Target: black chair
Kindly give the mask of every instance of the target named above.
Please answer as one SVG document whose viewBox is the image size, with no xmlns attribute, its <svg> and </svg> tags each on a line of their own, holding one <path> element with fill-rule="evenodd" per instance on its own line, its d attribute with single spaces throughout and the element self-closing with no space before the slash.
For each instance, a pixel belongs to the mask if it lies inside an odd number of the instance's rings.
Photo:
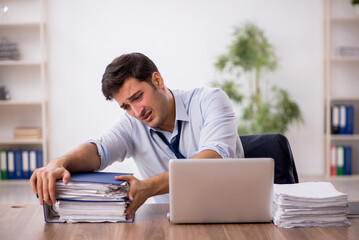
<svg viewBox="0 0 359 240">
<path fill-rule="evenodd" d="M 258 134 L 256 135 L 246 135 L 240 136 L 244 150 L 244 154 L 246 158 L 253 158 L 268 157 L 273 158 L 275 162 L 275 166 L 274 183 L 279 184 L 284 184 L 297 183 L 299 182 L 293 156 L 290 145 L 288 139 L 284 135 L 280 134 Z"/>
</svg>

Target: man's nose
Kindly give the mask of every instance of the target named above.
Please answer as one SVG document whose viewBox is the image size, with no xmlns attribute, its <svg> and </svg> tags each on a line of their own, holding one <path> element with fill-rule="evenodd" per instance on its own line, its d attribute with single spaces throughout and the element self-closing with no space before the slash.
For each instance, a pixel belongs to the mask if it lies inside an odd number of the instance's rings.
<svg viewBox="0 0 359 240">
<path fill-rule="evenodd" d="M 139 105 L 135 104 L 132 106 L 133 113 L 134 111 L 134 115 L 136 118 L 140 118 L 143 114 L 143 107 Z"/>
</svg>

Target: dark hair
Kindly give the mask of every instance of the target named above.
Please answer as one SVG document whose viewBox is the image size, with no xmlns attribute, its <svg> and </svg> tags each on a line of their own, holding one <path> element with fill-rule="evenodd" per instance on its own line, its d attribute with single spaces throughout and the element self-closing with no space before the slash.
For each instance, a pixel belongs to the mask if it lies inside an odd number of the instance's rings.
<svg viewBox="0 0 359 240">
<path fill-rule="evenodd" d="M 115 59 L 107 66 L 104 74 L 102 80 L 102 91 L 107 100 L 112 100 L 115 93 L 117 93 L 122 86 L 126 79 L 131 77 L 136 79 L 140 81 L 144 81 L 148 82 L 153 87 L 152 80 L 152 75 L 154 72 L 158 72 L 156 65 L 146 56 L 140 53 L 130 53 L 128 54 L 124 54 L 119 57 Z"/>
</svg>

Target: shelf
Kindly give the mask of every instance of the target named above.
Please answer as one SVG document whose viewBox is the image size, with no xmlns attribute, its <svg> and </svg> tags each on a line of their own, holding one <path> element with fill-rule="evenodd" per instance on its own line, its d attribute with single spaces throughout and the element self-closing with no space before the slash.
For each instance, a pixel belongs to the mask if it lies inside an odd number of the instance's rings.
<svg viewBox="0 0 359 240">
<path fill-rule="evenodd" d="M 334 18 L 330 18 L 330 22 L 335 23 L 359 23 L 359 17 L 332 17 Z"/>
<path fill-rule="evenodd" d="M 359 140 L 359 134 L 350 135 L 346 135 L 342 134 L 344 135 L 331 135 L 329 136 L 331 140 L 347 140 L 352 141 L 352 140 L 354 141 Z"/>
<path fill-rule="evenodd" d="M 41 139 L 0 139 L 0 144 L 14 145 L 23 144 L 42 144 L 43 142 L 43 140 Z"/>
<path fill-rule="evenodd" d="M 354 174 L 350 175 L 345 175 L 335 176 L 331 176 L 327 177 L 331 180 L 342 181 L 348 181 L 359 180 L 359 174 Z"/>
<path fill-rule="evenodd" d="M 20 60 L 0 60 L 0 66 L 40 66 L 41 64 L 41 62 L 39 61 Z"/>
<path fill-rule="evenodd" d="M 0 107 L 1 105 L 6 106 L 14 106 L 31 105 L 40 105 L 43 103 L 40 101 L 27 101 L 23 100 L 25 101 L 9 100 L 0 100 Z"/>
<path fill-rule="evenodd" d="M 359 132 L 356 130 L 359 129 L 358 121 L 354 119 L 353 124 L 354 134 L 331 134 L 332 124 L 332 106 L 336 104 L 341 105 L 352 105 L 354 118 L 357 117 L 359 108 L 359 95 L 357 90 L 359 86 L 358 69 L 359 71 L 359 56 L 356 55 L 358 44 L 357 40 L 358 36 L 359 16 L 356 15 L 350 1 L 336 0 L 323 0 L 323 58 L 324 62 L 323 75 L 324 84 L 323 89 L 324 95 L 324 145 L 324 162 L 323 166 L 327 177 L 331 181 L 344 183 L 352 180 L 359 179 L 358 157 L 359 147 Z M 351 161 L 352 171 L 353 175 L 335 176 L 330 176 L 331 172 L 331 168 L 334 162 L 338 165 L 338 150 L 331 147 L 341 145 L 350 146 L 352 152 L 351 159 L 344 160 L 344 165 Z M 349 155 L 343 154 L 343 159 Z"/>
<path fill-rule="evenodd" d="M 359 97 L 331 97 L 330 99 L 332 102 L 335 101 L 359 101 Z"/>
<path fill-rule="evenodd" d="M 330 60 L 333 62 L 358 62 L 359 64 L 359 56 L 357 57 L 332 57 Z"/>
<path fill-rule="evenodd" d="M 38 22 L 0 22 L 0 27 L 38 27 L 42 24 L 44 23 Z"/>
</svg>

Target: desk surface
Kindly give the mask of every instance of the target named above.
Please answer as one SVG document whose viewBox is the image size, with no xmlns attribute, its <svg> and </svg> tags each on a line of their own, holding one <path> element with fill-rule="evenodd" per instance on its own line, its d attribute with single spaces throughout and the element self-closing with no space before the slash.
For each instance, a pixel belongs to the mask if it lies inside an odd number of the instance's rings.
<svg viewBox="0 0 359 240">
<path fill-rule="evenodd" d="M 328 240 L 351 239 L 358 239 L 359 233 L 359 218 L 350 218 L 352 226 L 347 227 L 305 228 L 282 229 L 277 227 L 272 223 L 260 224 L 190 224 L 182 225 L 172 224 L 167 220 L 168 204 L 145 204 L 136 212 L 136 218 L 134 223 L 79 223 L 75 224 L 57 223 L 44 223 L 42 207 L 38 205 L 29 205 L 22 208 L 14 208 L 9 204 L 0 204 L 0 239 L 100 239 L 124 239 L 128 240 L 135 239 L 217 239 L 273 239 L 277 240 L 284 239 L 324 239 Z"/>
</svg>

